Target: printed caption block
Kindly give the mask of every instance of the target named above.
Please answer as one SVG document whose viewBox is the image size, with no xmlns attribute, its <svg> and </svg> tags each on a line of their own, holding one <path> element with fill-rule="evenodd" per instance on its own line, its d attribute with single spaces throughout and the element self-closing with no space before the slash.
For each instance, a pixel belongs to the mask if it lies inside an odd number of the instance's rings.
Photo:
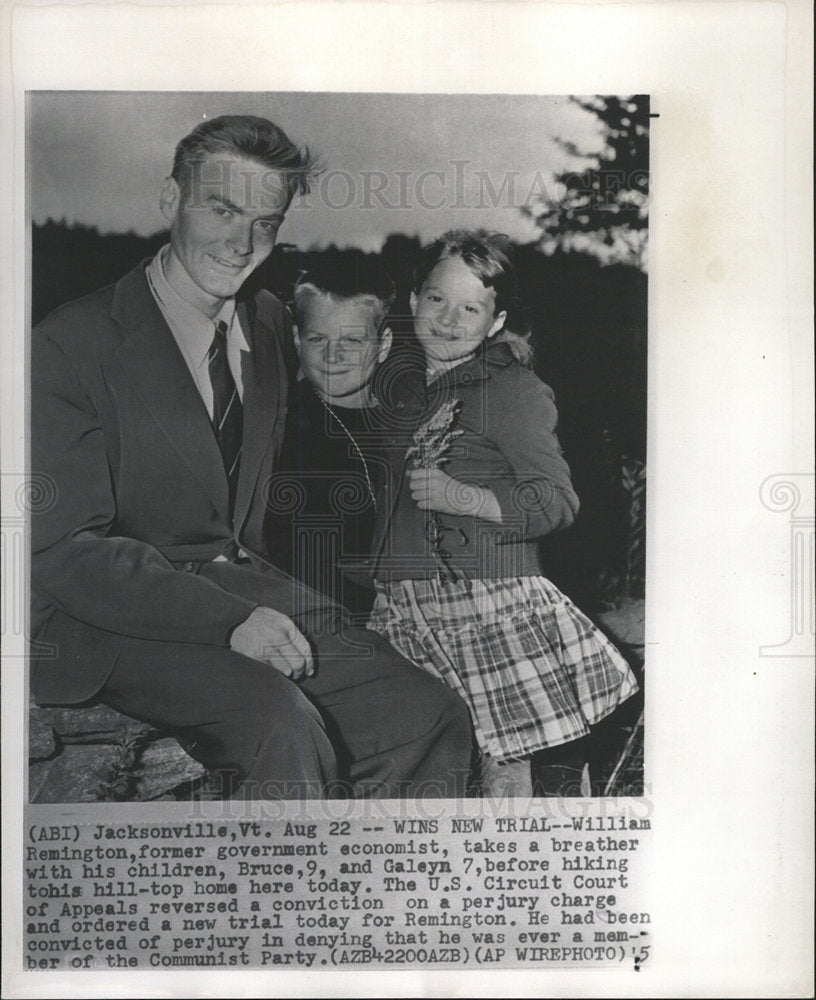
<svg viewBox="0 0 816 1000">
<path fill-rule="evenodd" d="M 512 968 L 629 966 L 636 970 L 650 957 L 651 917 L 643 899 L 652 824 L 646 800 L 576 800 L 345 804 L 343 818 L 329 818 L 330 803 L 254 803 L 262 818 L 240 818 L 225 813 L 237 803 L 198 803 L 194 820 L 177 807 L 28 807 L 24 849 L 24 968 L 33 971 L 116 969 L 302 969 L 420 967 Z"/>
</svg>

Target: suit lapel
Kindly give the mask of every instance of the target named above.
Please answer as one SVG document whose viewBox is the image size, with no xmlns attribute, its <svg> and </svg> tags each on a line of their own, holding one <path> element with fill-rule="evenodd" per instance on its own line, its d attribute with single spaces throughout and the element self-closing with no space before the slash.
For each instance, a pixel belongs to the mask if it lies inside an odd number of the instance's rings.
<svg viewBox="0 0 816 1000">
<path fill-rule="evenodd" d="M 128 332 L 117 354 L 126 375 L 158 425 L 222 516 L 229 519 L 228 487 L 221 454 L 211 427 L 208 413 L 176 342 L 150 292 L 143 265 L 117 283 L 112 312 L 113 316 Z"/>
</svg>

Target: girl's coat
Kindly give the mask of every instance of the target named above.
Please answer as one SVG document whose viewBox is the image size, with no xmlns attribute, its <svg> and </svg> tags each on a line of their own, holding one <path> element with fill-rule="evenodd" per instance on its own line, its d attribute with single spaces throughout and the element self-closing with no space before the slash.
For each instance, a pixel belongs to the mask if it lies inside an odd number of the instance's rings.
<svg viewBox="0 0 816 1000">
<path fill-rule="evenodd" d="M 385 438 L 386 488 L 373 539 L 374 574 L 378 580 L 431 578 L 439 567 L 426 534 L 427 512 L 416 507 L 408 489 L 406 452 L 414 430 L 448 399 L 460 400 L 461 406 L 454 427 L 463 432 L 453 443 L 443 470 L 456 480 L 486 487 L 496 495 L 502 514 L 501 524 L 474 517 L 440 514 L 445 530 L 443 543 L 457 572 L 466 578 L 493 579 L 536 575 L 542 573 L 536 539 L 571 525 L 579 506 L 555 432 L 557 414 L 551 389 L 515 360 L 507 344 L 486 342 L 472 359 L 444 373 L 426 388 L 423 370 L 413 366 L 395 366 L 398 376 L 387 379 L 384 402 L 394 417 Z"/>
<path fill-rule="evenodd" d="M 386 450 L 388 490 L 379 511 L 373 546 L 378 594 L 369 624 L 407 657 L 447 683 L 467 701 L 480 747 L 497 760 L 513 759 L 580 738 L 638 688 L 628 664 L 583 613 L 542 574 L 536 539 L 570 525 L 579 506 L 555 433 L 557 416 L 551 389 L 515 361 L 506 343 L 485 343 L 473 359 L 448 371 L 426 387 L 423 369 L 398 364 L 379 392 L 393 409 Z M 415 505 L 408 487 L 406 451 L 415 430 L 451 398 L 462 403 L 455 427 L 463 432 L 452 444 L 444 471 L 456 481 L 488 487 L 498 499 L 503 523 L 442 513 L 435 518 L 445 528 L 442 541 L 458 579 L 438 580 L 439 561 L 428 538 L 429 513 Z"/>
</svg>

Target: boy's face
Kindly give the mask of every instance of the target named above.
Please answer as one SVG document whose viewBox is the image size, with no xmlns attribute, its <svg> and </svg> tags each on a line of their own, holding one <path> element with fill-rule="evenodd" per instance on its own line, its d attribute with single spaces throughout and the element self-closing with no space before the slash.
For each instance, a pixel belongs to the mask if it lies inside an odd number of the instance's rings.
<svg viewBox="0 0 816 1000">
<path fill-rule="evenodd" d="M 370 404 L 369 386 L 377 364 L 384 360 L 391 346 L 391 331 L 386 328 L 378 340 L 371 302 L 360 299 L 338 300 L 322 294 L 313 293 L 303 299 L 296 339 L 303 373 L 326 402 L 352 408 L 361 408 Z"/>
</svg>

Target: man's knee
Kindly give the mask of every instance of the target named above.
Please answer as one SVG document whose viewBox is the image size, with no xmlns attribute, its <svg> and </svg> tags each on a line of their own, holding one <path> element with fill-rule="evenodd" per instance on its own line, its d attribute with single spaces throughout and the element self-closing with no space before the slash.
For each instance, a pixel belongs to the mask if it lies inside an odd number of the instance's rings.
<svg viewBox="0 0 816 1000">
<path fill-rule="evenodd" d="M 452 728 L 460 729 L 469 735 L 471 725 L 469 709 L 463 700 L 456 692 L 439 682 L 439 686 L 443 689 L 442 694 L 439 698 L 440 704 L 440 719 Z"/>
<path fill-rule="evenodd" d="M 266 795 L 260 785 L 271 780 L 278 786 L 287 781 L 296 783 L 315 779 L 311 771 L 321 772 L 330 768 L 333 755 L 321 715 L 293 682 L 283 678 L 284 683 L 237 685 L 241 696 L 227 700 L 207 723 L 194 726 L 187 750 L 211 769 L 230 776 L 228 784 L 234 788 L 251 780 L 256 787 L 252 794 L 244 787 L 244 794 L 254 798 L 298 796 Z"/>
<path fill-rule="evenodd" d="M 402 721 L 403 730 L 407 738 L 417 738 L 433 733 L 443 734 L 468 742 L 470 738 L 470 715 L 467 707 L 459 695 L 442 682 L 394 652 L 396 670 L 391 676 L 391 682 L 397 695 L 396 704 L 397 713 Z"/>
<path fill-rule="evenodd" d="M 277 686 L 270 691 L 267 687 L 256 692 L 250 703 L 233 710 L 232 730 L 242 729 L 244 738 L 257 743 L 283 744 L 296 738 L 313 738 L 314 734 L 326 732 L 323 720 L 315 705 L 305 696 L 296 683 L 287 679 L 285 684 Z"/>
<path fill-rule="evenodd" d="M 436 720 L 438 725 L 469 728 L 469 713 L 465 704 L 457 694 L 441 681 L 409 661 L 377 633 L 365 630 L 364 634 L 373 646 L 373 661 L 376 665 L 378 676 L 398 694 L 401 710 L 406 710 L 419 719 Z"/>
<path fill-rule="evenodd" d="M 465 740 L 469 739 L 471 726 L 469 711 L 465 703 L 457 693 L 435 678 L 428 676 L 429 682 L 427 696 L 436 709 L 437 725 L 440 730 L 445 730 L 459 735 Z"/>
</svg>

